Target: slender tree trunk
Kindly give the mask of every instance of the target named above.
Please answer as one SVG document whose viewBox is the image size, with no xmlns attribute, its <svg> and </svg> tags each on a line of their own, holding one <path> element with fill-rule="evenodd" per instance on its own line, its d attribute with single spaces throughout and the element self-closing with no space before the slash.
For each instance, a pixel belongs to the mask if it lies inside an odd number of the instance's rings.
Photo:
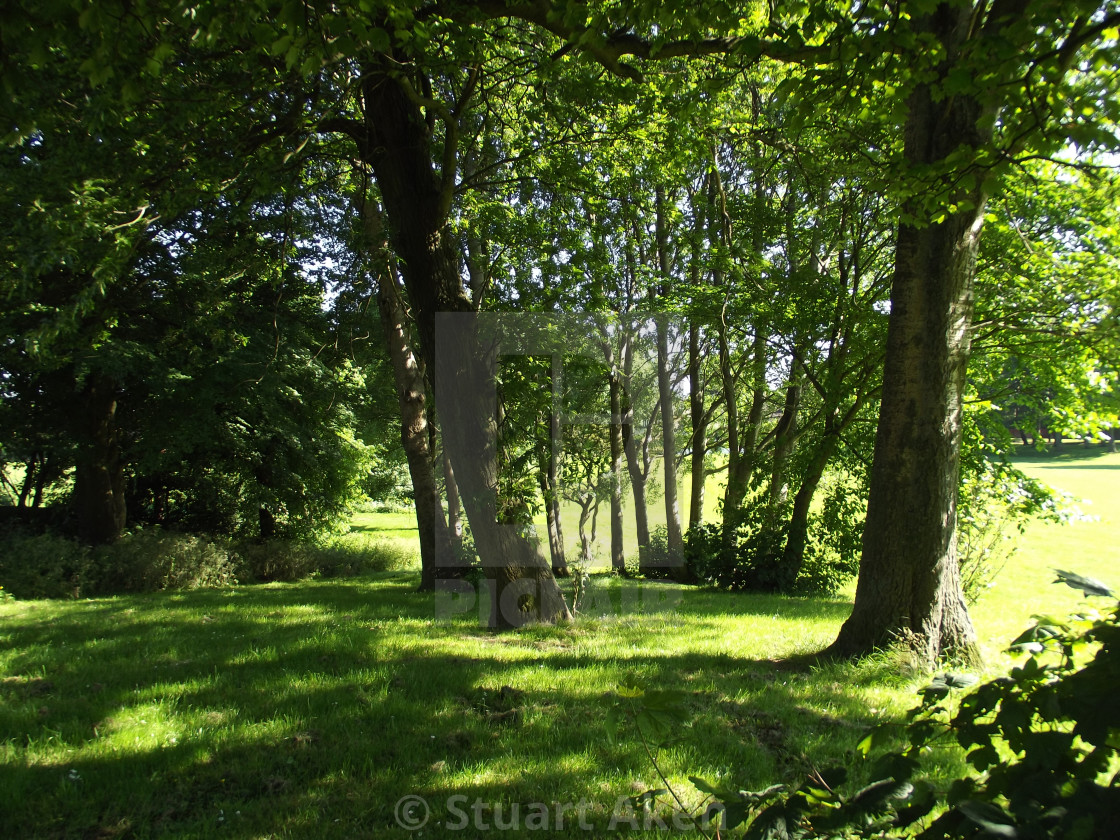
<svg viewBox="0 0 1120 840">
<path fill-rule="evenodd" d="M 21 509 L 26 508 L 28 500 L 31 496 L 35 481 L 40 455 L 36 452 L 26 461 L 24 480 L 18 498 L 17 507 Z"/>
<path fill-rule="evenodd" d="M 640 570 L 643 575 L 647 570 L 643 564 L 650 545 L 650 535 L 646 489 L 648 473 L 648 463 L 639 453 L 638 444 L 635 438 L 633 423 L 623 425 L 624 451 L 634 504 L 634 514 Z M 629 410 L 633 415 L 632 406 Z"/>
<path fill-rule="evenodd" d="M 705 498 L 707 434 L 709 415 L 705 409 L 702 377 L 701 373 L 700 328 L 697 323 L 689 323 L 689 355 L 690 415 L 692 434 L 690 503 L 689 528 L 701 524 L 703 520 L 703 510 Z"/>
<path fill-rule="evenodd" d="M 669 574 L 679 580 L 686 580 L 690 576 L 684 560 L 683 539 L 678 497 L 675 412 L 668 347 L 669 327 L 667 316 L 661 315 L 656 320 L 657 368 L 658 390 L 661 407 L 663 447 L 664 498 L 665 502 Z M 658 186 L 656 196 L 656 234 L 659 269 L 661 281 L 660 295 L 668 295 L 671 280 L 671 263 L 668 252 L 668 228 L 664 188 Z"/>
<path fill-rule="evenodd" d="M 728 410 L 728 431 L 729 461 L 728 478 L 725 490 L 722 530 L 723 547 L 726 557 L 732 557 L 735 549 L 737 530 L 743 519 L 743 507 L 748 487 L 757 459 L 758 440 L 762 424 L 765 395 L 765 338 L 756 327 L 751 359 L 752 379 L 752 398 L 744 428 L 740 428 L 738 412 L 734 405 L 736 399 L 735 388 L 737 383 L 730 370 L 730 358 L 725 339 L 721 337 L 721 363 Z"/>
<path fill-rule="evenodd" d="M 626 575 L 623 539 L 622 486 L 623 440 L 623 419 L 620 376 L 616 366 L 612 364 L 608 385 L 611 417 L 610 428 L 610 445 L 611 465 L 610 474 L 611 488 L 610 511 L 611 555 L 612 572 L 619 575 Z"/>
<path fill-rule="evenodd" d="M 826 431 L 825 435 L 819 443 L 807 468 L 793 501 L 787 532 L 787 540 L 783 557 L 783 565 L 788 571 L 789 579 L 795 582 L 804 565 L 808 534 L 809 518 L 813 499 L 823 477 L 826 468 L 836 450 L 839 439 L 837 435 Z"/>
<path fill-rule="evenodd" d="M 649 449 L 651 422 L 643 425 L 640 450 L 638 440 L 633 400 L 633 336 L 628 333 L 622 346 L 623 369 L 621 393 L 623 449 L 634 502 L 634 514 L 640 574 L 650 573 L 647 562 L 650 539 L 646 486 L 650 468 Z M 631 277 L 634 275 L 634 261 L 631 254 Z"/>
<path fill-rule="evenodd" d="M 462 289 L 458 240 L 447 220 L 454 190 L 455 138 L 451 136 L 440 176 L 434 170 L 431 138 L 424 114 L 404 86 L 399 65 L 382 56 L 363 67 L 364 130 L 346 124 L 343 129 L 359 136 L 359 153 L 373 168 L 384 205 L 391 243 L 401 263 L 401 271 L 419 331 L 421 357 L 435 372 L 443 438 L 451 457 L 463 503 L 491 590 L 491 627 L 515 627 L 531 620 L 551 621 L 571 617 L 548 561 L 533 544 L 511 527 L 498 524 L 495 488 L 498 480 L 494 388 L 496 361 L 482 343 L 473 302 Z M 441 349 L 436 346 L 438 313 L 451 313 L 440 321 Z"/>
<path fill-rule="evenodd" d="M 541 483 L 544 500 L 546 520 L 546 527 L 548 535 L 553 576 L 558 577 L 568 577 L 570 573 L 566 561 L 558 498 L 555 485 L 551 483 L 551 479 L 546 471 L 541 474 Z"/>
<path fill-rule="evenodd" d="M 447 507 L 447 518 L 450 544 L 456 552 L 461 548 L 463 539 L 463 528 L 461 504 L 453 469 L 446 447 L 442 447 L 442 459 Z"/>
<path fill-rule="evenodd" d="M 438 527 L 437 518 L 442 519 L 442 508 L 437 479 L 433 467 L 426 403 L 426 386 L 421 365 L 413 352 L 408 332 L 407 317 L 392 265 L 387 262 L 378 281 L 378 303 L 382 326 L 393 370 L 401 419 L 401 441 L 405 452 L 414 493 L 414 502 L 421 552 L 421 572 L 420 591 L 435 591 L 437 575 L 437 558 L 450 556 L 449 545 L 441 552 L 437 547 L 440 533 L 446 534 L 446 527 Z"/>
<path fill-rule="evenodd" d="M 795 359 L 792 364 L 790 380 L 787 386 L 783 412 L 779 419 L 775 430 L 769 498 L 770 510 L 776 512 L 785 500 L 787 490 L 786 485 L 787 466 L 798 436 L 797 417 L 800 406 L 802 388 L 798 374 L 799 363 Z"/>
<path fill-rule="evenodd" d="M 559 447 L 561 439 L 560 415 L 554 402 L 548 413 L 548 433 L 538 437 L 537 444 L 539 484 L 542 490 L 553 575 L 557 577 L 567 577 L 570 573 L 566 562 L 560 513 L 559 460 Z M 554 358 L 550 382 L 556 382 L 559 360 Z"/>
<path fill-rule="evenodd" d="M 948 214 L 942 221 L 920 227 L 903 220 L 897 234 L 883 390 L 858 584 L 853 612 L 829 652 L 849 656 L 865 653 L 900 637 L 908 640 L 923 662 L 931 664 L 941 655 L 972 660 L 976 655 L 975 635 L 963 597 L 956 551 L 956 524 L 963 385 L 969 350 L 969 330 L 973 306 L 972 282 L 985 202 L 983 184 L 948 187 L 953 175 L 934 185 L 962 208 Z M 944 99 L 927 85 L 919 85 L 909 99 L 904 151 L 907 162 L 918 168 L 939 163 L 954 153 L 983 146 L 993 138 L 994 115 L 968 94 Z M 971 7 L 943 4 L 911 25 L 942 44 L 944 57 L 936 72 L 944 79 L 955 67 L 974 24 Z M 984 27 L 987 36 L 1017 13 L 1017 2 L 996 2 Z M 922 218 L 923 206 L 916 200 L 908 208 L 911 217 Z"/>
<path fill-rule="evenodd" d="M 76 467 L 74 497 L 76 507 L 78 534 L 81 540 L 92 545 L 112 543 L 120 537 L 126 519 L 123 466 L 116 423 L 117 397 L 117 384 L 112 378 L 102 374 L 89 374 L 81 399 L 82 432 Z"/>
<path fill-rule="evenodd" d="M 34 485 L 31 507 L 36 510 L 40 508 L 46 486 L 52 481 L 59 477 L 58 472 L 58 466 L 56 460 L 51 456 L 40 455 L 40 467 L 37 473 Z"/>
<path fill-rule="evenodd" d="M 592 501 L 586 503 L 580 502 L 580 514 L 578 522 L 578 531 L 581 547 L 581 561 L 585 566 L 591 563 L 592 557 L 592 552 L 591 545 L 593 537 L 588 531 L 587 527 L 591 519 Z"/>
</svg>

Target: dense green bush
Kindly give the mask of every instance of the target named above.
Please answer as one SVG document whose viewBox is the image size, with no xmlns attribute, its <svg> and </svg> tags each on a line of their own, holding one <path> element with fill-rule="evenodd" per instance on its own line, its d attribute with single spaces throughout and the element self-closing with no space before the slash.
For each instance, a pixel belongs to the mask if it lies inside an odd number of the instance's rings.
<svg viewBox="0 0 1120 840">
<path fill-rule="evenodd" d="M 346 537 L 326 538 L 316 542 L 273 541 L 233 543 L 149 527 L 129 533 L 112 545 L 90 548 L 75 541 L 50 534 L 32 535 L 14 532 L 0 536 L 0 588 L 20 599 L 89 597 L 117 593 L 218 587 L 257 581 L 293 581 L 313 576 L 340 577 L 411 567 L 413 558 L 409 549 L 392 543 Z"/>
<path fill-rule="evenodd" d="M 784 554 L 787 537 L 787 521 L 784 517 L 750 516 L 737 530 L 733 554 L 725 551 L 721 526 L 706 522 L 689 528 L 685 540 L 685 559 L 699 580 L 718 587 L 735 591 L 778 591 L 801 595 L 834 593 L 857 573 L 859 558 L 859 528 L 863 521 L 854 509 L 860 503 L 839 494 L 811 521 L 803 564 L 799 570 L 792 569 L 785 561 Z"/>
<path fill-rule="evenodd" d="M 92 550 L 74 541 L 50 534 L 27 535 L 17 530 L 0 536 L 0 584 L 16 598 L 25 599 L 54 598 L 74 598 L 84 596 L 95 582 L 97 575 Z"/>
<path fill-rule="evenodd" d="M 97 592 L 152 591 L 218 587 L 236 584 L 244 574 L 236 556 L 231 553 L 228 543 L 156 528 L 145 528 L 127 534 L 112 545 L 99 547 L 94 553 L 97 578 L 95 585 Z"/>
</svg>

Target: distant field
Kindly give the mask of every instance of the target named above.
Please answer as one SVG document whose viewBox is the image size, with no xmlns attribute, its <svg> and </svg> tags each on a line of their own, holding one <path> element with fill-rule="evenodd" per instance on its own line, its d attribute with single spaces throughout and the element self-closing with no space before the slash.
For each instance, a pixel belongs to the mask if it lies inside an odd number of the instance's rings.
<svg viewBox="0 0 1120 840">
<path fill-rule="evenodd" d="M 1065 587 L 1049 586 L 1055 568 L 1061 568 L 1097 578 L 1120 590 L 1120 453 L 1111 453 L 1101 447 L 1086 448 L 1076 444 L 1066 444 L 1056 453 L 1039 454 L 1031 450 L 1019 450 L 1014 460 L 1017 466 L 1029 475 L 1071 495 L 1080 509 L 1090 519 L 1065 524 L 1037 521 L 1028 523 L 1024 533 L 1016 538 L 1016 551 L 990 591 L 981 598 L 973 612 L 982 640 L 997 647 L 1020 631 L 1025 616 L 1046 613 L 1061 617 L 1077 607 L 1083 600 L 1079 593 Z"/>
<path fill-rule="evenodd" d="M 1066 524 L 1038 521 L 1027 523 L 1023 534 L 1014 534 L 1015 552 L 990 589 L 971 610 L 988 657 L 997 657 L 1007 641 L 1019 634 L 1033 614 L 1053 613 L 1060 617 L 1077 608 L 1081 600 L 1079 594 L 1064 587 L 1051 586 L 1054 568 L 1064 568 L 1098 578 L 1115 587 L 1120 587 L 1120 453 L 1109 453 L 1106 448 L 1067 443 L 1056 452 L 1040 453 L 1020 447 L 1013 460 L 1027 474 L 1069 494 L 1087 519 Z M 414 513 L 359 513 L 352 524 L 355 531 L 417 547 Z M 609 567 L 609 506 L 600 506 L 595 569 Z M 569 557 L 578 553 L 578 509 L 568 503 L 562 511 L 562 525 Z M 718 517 L 718 503 L 722 494 L 721 477 L 711 477 L 708 482 L 705 507 L 706 517 L 710 522 Z M 627 494 L 624 512 L 624 542 L 629 556 L 635 552 L 636 535 L 631 496 Z M 665 524 L 664 497 L 658 496 L 649 503 L 651 528 Z M 687 474 L 681 481 L 681 518 L 687 522 Z M 854 593 L 854 583 L 841 594 L 850 600 Z M 544 536 L 543 515 L 537 527 Z"/>
</svg>

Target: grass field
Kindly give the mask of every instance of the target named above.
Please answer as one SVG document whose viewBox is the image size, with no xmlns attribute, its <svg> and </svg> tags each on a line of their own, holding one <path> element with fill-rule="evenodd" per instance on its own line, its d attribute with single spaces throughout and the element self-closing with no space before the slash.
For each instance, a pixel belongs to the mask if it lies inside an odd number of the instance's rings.
<svg viewBox="0 0 1120 840">
<path fill-rule="evenodd" d="M 856 665 L 793 666 L 783 660 L 819 649 L 832 639 L 851 606 L 847 600 L 738 595 L 594 578 L 600 615 L 565 626 L 494 635 L 480 629 L 472 609 L 438 621 L 432 597 L 415 594 L 415 573 L 391 573 L 356 581 L 320 581 L 65 602 L 0 602 L 0 837 L 307 838 L 537 836 L 526 816 L 543 802 L 552 832 L 584 837 L 605 834 L 621 799 L 661 785 L 640 743 L 626 733 L 614 744 L 606 738 L 604 696 L 632 679 L 685 691 L 691 726 L 658 756 L 670 780 L 695 806 L 701 800 L 685 779 L 690 773 L 752 789 L 799 779 L 813 767 L 852 760 L 852 748 L 867 725 L 897 718 L 914 703 L 918 678 L 888 654 Z M 1080 603 L 1078 592 L 1048 585 L 1055 565 L 1118 584 L 1117 563 L 1120 455 L 1076 459 L 1073 452 L 1058 459 L 1024 459 L 1023 468 L 1092 503 L 1099 520 L 1067 526 L 1032 523 L 1016 556 L 973 611 L 993 667 L 1001 666 L 998 650 L 1039 611 L 1062 614 Z M 361 533 L 408 541 L 412 515 L 366 515 L 355 522 Z M 423 797 L 432 811 L 427 827 L 414 833 L 399 826 L 395 808 L 408 795 Z M 569 809 L 564 829 L 556 832 L 556 805 L 585 800 L 588 832 Z M 481 827 L 512 823 L 514 803 L 521 807 L 518 828 L 496 831 Z"/>
</svg>

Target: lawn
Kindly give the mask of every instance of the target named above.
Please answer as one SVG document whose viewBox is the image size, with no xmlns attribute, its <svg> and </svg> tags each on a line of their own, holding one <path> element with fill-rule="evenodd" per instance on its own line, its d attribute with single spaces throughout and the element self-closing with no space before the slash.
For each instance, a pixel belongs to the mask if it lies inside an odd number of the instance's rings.
<svg viewBox="0 0 1120 840">
<path fill-rule="evenodd" d="M 642 745 L 625 725 L 614 743 L 606 737 L 604 696 L 633 681 L 684 690 L 690 726 L 678 741 L 656 752 L 663 770 L 691 807 L 701 800 L 686 779 L 690 773 L 752 789 L 801 780 L 811 768 L 852 760 L 853 746 L 869 724 L 898 718 L 913 704 L 919 681 L 898 657 L 883 655 L 856 665 L 803 666 L 790 659 L 828 644 L 851 607 L 847 600 L 732 595 L 595 577 L 590 615 L 569 626 L 495 635 L 480 629 L 473 609 L 440 620 L 432 597 L 414 593 L 417 576 L 409 571 L 347 581 L 318 581 L 76 601 L 0 603 L 0 837 L 276 837 L 535 836 L 546 823 L 553 833 L 587 837 L 628 825 L 625 798 L 661 784 Z M 994 667 L 1001 665 L 997 651 L 1039 610 L 1061 614 L 1081 602 L 1077 592 L 1048 585 L 1056 565 L 1116 583 L 1120 455 L 1090 459 L 1030 460 L 1025 468 L 1092 502 L 1099 520 L 1067 526 L 1031 524 L 1013 561 L 977 605 L 974 616 Z M 432 813 L 422 833 L 398 825 L 396 805 L 404 796 L 422 796 Z M 407 539 L 408 519 L 367 515 L 357 523 L 364 533 Z M 567 803 L 566 822 L 558 832 L 556 807 Z M 406 820 L 423 814 L 415 808 L 399 812 Z"/>
</svg>

